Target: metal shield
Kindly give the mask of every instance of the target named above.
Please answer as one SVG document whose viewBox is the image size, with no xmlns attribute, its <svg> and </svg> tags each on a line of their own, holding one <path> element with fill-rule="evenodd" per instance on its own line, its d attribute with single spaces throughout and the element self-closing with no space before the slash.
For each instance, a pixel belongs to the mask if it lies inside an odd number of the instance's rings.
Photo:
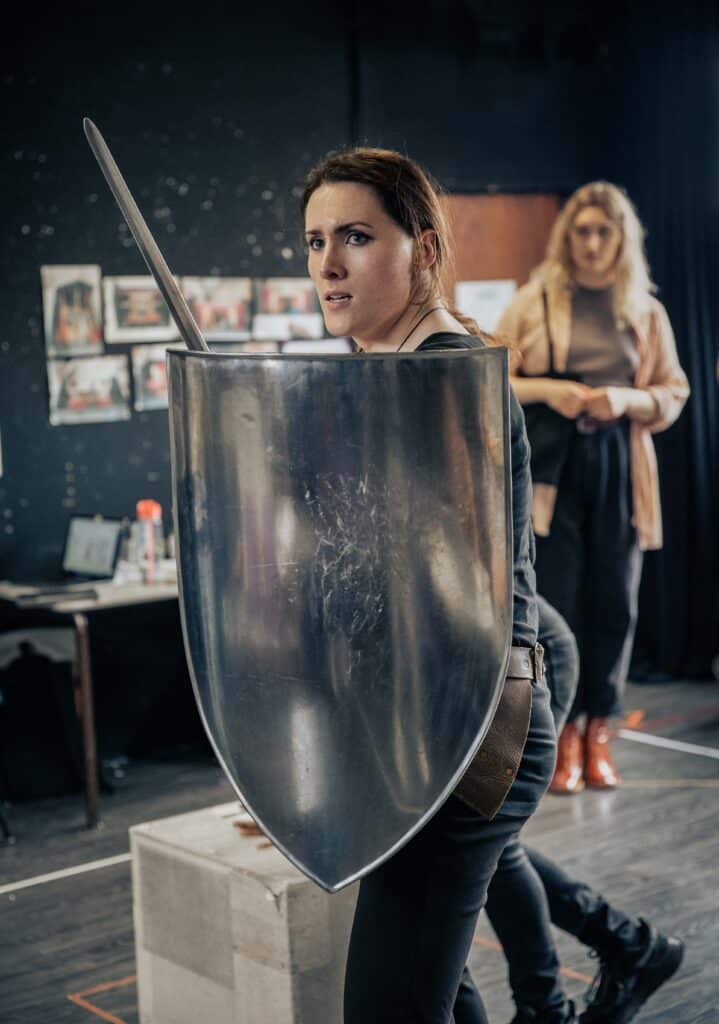
<svg viewBox="0 0 719 1024">
<path fill-rule="evenodd" d="M 328 891 L 336 891 L 384 861 L 427 821 L 457 784 L 487 730 L 500 694 L 511 638 L 512 602 L 507 355 L 501 348 L 456 352 L 337 356 L 276 356 L 169 351 L 171 440 L 183 629 L 192 678 L 205 727 L 225 771 L 252 815 L 292 862 Z"/>
</svg>

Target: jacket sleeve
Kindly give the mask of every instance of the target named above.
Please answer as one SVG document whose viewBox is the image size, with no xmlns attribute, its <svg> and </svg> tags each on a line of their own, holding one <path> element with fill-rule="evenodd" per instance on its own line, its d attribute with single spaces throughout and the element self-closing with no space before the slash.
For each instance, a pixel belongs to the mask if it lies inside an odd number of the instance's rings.
<svg viewBox="0 0 719 1024">
<path fill-rule="evenodd" d="M 501 315 L 496 327 L 496 333 L 501 340 L 505 340 L 509 348 L 510 356 L 510 376 L 521 374 L 522 360 L 522 338 L 524 331 L 525 314 L 530 298 L 527 284 L 519 289 Z"/>
<path fill-rule="evenodd" d="M 652 318 L 651 330 L 655 332 L 656 358 L 652 374 L 645 388 L 651 394 L 655 402 L 657 411 L 656 417 L 646 425 L 652 433 L 663 431 L 674 423 L 683 409 L 690 392 L 687 378 L 679 363 L 674 335 L 667 312 L 661 303 L 657 303 Z"/>
</svg>

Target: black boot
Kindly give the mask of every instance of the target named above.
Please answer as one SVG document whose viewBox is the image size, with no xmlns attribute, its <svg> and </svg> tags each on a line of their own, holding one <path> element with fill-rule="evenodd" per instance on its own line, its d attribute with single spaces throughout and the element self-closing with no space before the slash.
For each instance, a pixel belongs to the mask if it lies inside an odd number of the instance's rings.
<svg viewBox="0 0 719 1024">
<path fill-rule="evenodd" d="M 567 1000 L 563 1010 L 545 1012 L 545 1013 L 528 1008 L 521 1009 L 520 1008 L 510 1024 L 576 1024 L 577 1020 L 575 1013 L 575 1005 L 571 1000 Z"/>
<path fill-rule="evenodd" d="M 648 998 L 677 971 L 684 957 L 684 943 L 677 937 L 666 937 L 655 931 L 646 921 L 641 923 L 647 930 L 648 937 L 646 949 L 639 957 L 616 955 L 610 958 L 600 957 L 600 968 L 586 996 L 587 1008 L 579 1017 L 580 1024 L 629 1024 Z"/>
</svg>

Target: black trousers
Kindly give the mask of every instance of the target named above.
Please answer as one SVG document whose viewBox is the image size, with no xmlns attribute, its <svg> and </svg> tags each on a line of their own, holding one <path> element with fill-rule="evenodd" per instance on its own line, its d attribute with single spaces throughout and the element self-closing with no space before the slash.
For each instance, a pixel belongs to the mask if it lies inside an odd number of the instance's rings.
<svg viewBox="0 0 719 1024">
<path fill-rule="evenodd" d="M 405 847 L 361 882 L 350 943 L 344 991 L 344 1022 L 352 1024 L 450 1024 L 453 1006 L 473 938 L 477 919 L 486 897 L 487 887 L 504 847 L 515 842 L 525 819 L 499 813 L 490 823 L 457 798 L 451 796 L 425 827 Z"/>
<path fill-rule="evenodd" d="M 560 966 L 551 929 L 550 905 L 544 886 L 545 879 L 533 867 L 532 854 L 517 840 L 513 840 L 504 848 L 488 891 L 486 910 L 493 928 L 503 948 L 508 964 L 510 985 L 518 1008 L 535 1013 L 542 1024 L 563 1022 L 569 1008 L 559 975 Z M 550 694 L 552 715 L 559 732 L 572 703 L 579 674 L 579 658 L 575 639 L 566 622 L 544 598 L 538 595 L 539 641 L 544 646 L 546 671 Z M 454 1008 L 454 1024 L 488 1024 L 485 1010 L 468 971 L 465 967 Z"/>
<path fill-rule="evenodd" d="M 559 964 L 551 924 L 571 934 L 606 957 L 641 955 L 649 941 L 646 925 L 612 906 L 598 893 L 570 876 L 549 859 L 515 840 L 507 844 L 501 856 L 487 895 L 487 915 L 507 957 L 510 983 L 517 1008 L 540 1024 L 562 1024 L 570 1011 L 559 975 Z M 576 642 L 566 622 L 542 597 L 538 597 L 539 639 L 545 649 L 545 662 L 555 726 L 560 730 L 573 699 L 579 674 L 579 659 Z M 487 1024 L 486 1012 L 469 973 L 465 968 L 454 1008 L 454 1024 Z"/>
<path fill-rule="evenodd" d="M 565 618 L 578 640 L 581 663 L 580 680 L 569 716 L 570 721 L 585 713 L 590 717 L 606 717 L 620 712 L 635 630 L 642 557 L 631 520 L 632 511 L 629 423 L 623 422 L 590 434 L 574 434 L 560 481 L 549 537 L 537 537 L 536 569 L 538 590 Z"/>
</svg>

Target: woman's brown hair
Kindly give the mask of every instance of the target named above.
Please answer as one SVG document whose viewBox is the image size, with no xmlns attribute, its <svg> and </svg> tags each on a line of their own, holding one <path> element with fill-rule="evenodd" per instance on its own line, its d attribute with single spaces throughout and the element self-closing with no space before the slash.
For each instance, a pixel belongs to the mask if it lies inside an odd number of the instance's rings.
<svg viewBox="0 0 719 1024">
<path fill-rule="evenodd" d="M 395 151 L 378 148 L 357 147 L 330 153 L 308 173 L 302 195 L 301 206 L 303 217 L 310 198 L 317 189 L 327 183 L 351 182 L 371 187 L 380 200 L 386 213 L 416 242 L 413 272 L 415 290 L 413 300 L 418 305 L 425 303 L 434 293 L 444 301 L 449 312 L 471 333 L 491 344 L 493 339 L 481 331 L 474 320 L 457 312 L 443 293 L 443 276 L 452 263 L 451 233 L 441 200 L 442 191 L 438 184 L 413 160 Z M 424 231 L 432 231 L 435 239 L 436 258 L 430 269 L 427 288 L 421 289 L 420 254 L 420 240 Z"/>
</svg>

